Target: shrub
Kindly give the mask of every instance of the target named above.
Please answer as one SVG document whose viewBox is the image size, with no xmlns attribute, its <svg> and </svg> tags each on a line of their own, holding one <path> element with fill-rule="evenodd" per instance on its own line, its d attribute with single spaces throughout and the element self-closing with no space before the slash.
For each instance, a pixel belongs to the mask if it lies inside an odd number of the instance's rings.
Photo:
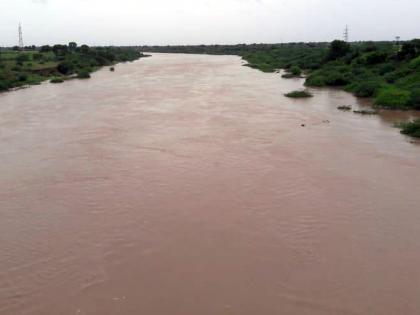
<svg viewBox="0 0 420 315">
<path fill-rule="evenodd" d="M 320 87 L 325 86 L 326 84 L 325 79 L 323 76 L 319 75 L 313 75 L 308 77 L 305 83 L 305 85 L 309 86 Z"/>
<path fill-rule="evenodd" d="M 290 69 L 290 73 L 295 76 L 300 76 L 302 72 L 301 68 L 300 67 L 295 65 L 296 66 L 292 66 Z"/>
<path fill-rule="evenodd" d="M 398 124 L 396 125 L 401 129 L 401 133 L 407 135 L 420 138 L 420 119 L 417 119 L 417 120 L 406 122 Z"/>
<path fill-rule="evenodd" d="M 410 92 L 410 102 L 411 106 L 416 109 L 420 109 L 420 87 L 414 87 Z"/>
<path fill-rule="evenodd" d="M 50 80 L 51 83 L 55 83 L 55 84 L 59 83 L 63 83 L 65 81 L 61 78 L 54 78 Z"/>
<path fill-rule="evenodd" d="M 378 71 L 380 75 L 384 75 L 391 72 L 395 70 L 395 66 L 394 65 L 390 63 L 387 63 L 380 66 L 379 71 Z"/>
<path fill-rule="evenodd" d="M 412 60 L 411 60 L 409 64 L 410 68 L 416 69 L 420 69 L 420 56 L 416 58 Z"/>
<path fill-rule="evenodd" d="M 410 92 L 405 90 L 399 89 L 395 87 L 388 87 L 380 90 L 375 100 L 375 105 L 381 106 L 392 109 L 402 109 L 407 108 L 410 104 L 411 98 Z"/>
<path fill-rule="evenodd" d="M 336 40 L 331 43 L 330 48 L 328 54 L 328 60 L 335 60 L 346 55 L 350 50 L 351 48 L 349 44 L 347 42 L 339 40 Z"/>
<path fill-rule="evenodd" d="M 80 70 L 77 74 L 77 78 L 82 79 L 87 79 L 91 77 L 89 71 L 85 70 Z"/>
<path fill-rule="evenodd" d="M 30 60 L 29 55 L 27 54 L 19 54 L 17 58 L 16 57 L 16 62 L 20 64 L 22 64 L 22 63 Z"/>
<path fill-rule="evenodd" d="M 285 94 L 286 97 L 293 98 L 304 98 L 313 97 L 313 95 L 307 91 L 303 90 L 304 91 L 295 91 Z"/>
<path fill-rule="evenodd" d="M 60 73 L 65 75 L 73 73 L 74 69 L 74 65 L 70 62 L 66 61 L 62 61 L 64 62 L 59 63 L 57 67 L 57 69 Z"/>
<path fill-rule="evenodd" d="M 375 95 L 381 86 L 381 82 L 374 80 L 367 80 L 369 81 L 364 81 L 357 83 L 356 84 L 353 90 L 354 90 L 355 95 L 359 97 L 371 97 Z"/>
<path fill-rule="evenodd" d="M 25 73 L 20 73 L 17 75 L 17 79 L 19 82 L 23 82 L 27 80 L 28 79 L 28 75 Z"/>
<path fill-rule="evenodd" d="M 9 86 L 10 85 L 6 82 L 1 82 L 0 80 L 0 91 L 4 91 L 8 90 Z"/>
<path fill-rule="evenodd" d="M 337 71 L 330 71 L 325 78 L 325 81 L 326 85 L 333 86 L 342 86 L 346 85 L 351 82 L 341 73 Z"/>
<path fill-rule="evenodd" d="M 373 65 L 385 62 L 387 58 L 387 54 L 384 52 L 376 51 L 378 52 L 372 52 L 364 56 L 365 62 L 368 65 Z"/>
<path fill-rule="evenodd" d="M 33 59 L 38 61 L 42 59 L 43 59 L 43 54 L 39 53 L 35 53 L 33 56 Z"/>
</svg>

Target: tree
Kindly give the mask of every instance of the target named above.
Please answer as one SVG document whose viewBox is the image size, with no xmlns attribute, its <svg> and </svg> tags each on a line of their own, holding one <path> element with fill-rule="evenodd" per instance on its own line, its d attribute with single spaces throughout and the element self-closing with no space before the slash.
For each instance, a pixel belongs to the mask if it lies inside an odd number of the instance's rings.
<svg viewBox="0 0 420 315">
<path fill-rule="evenodd" d="M 74 64 L 71 63 L 67 61 L 62 61 L 57 67 L 57 69 L 61 74 L 66 75 L 73 73 L 74 69 Z"/>
<path fill-rule="evenodd" d="M 346 55 L 351 49 L 350 44 L 344 41 L 338 40 L 334 40 L 331 44 L 329 49 L 328 56 L 328 60 L 335 60 Z"/>
<path fill-rule="evenodd" d="M 40 51 L 41 52 L 50 52 L 52 50 L 51 46 L 47 45 L 43 45 L 45 46 L 41 46 Z"/>
<path fill-rule="evenodd" d="M 82 45 L 81 48 L 81 52 L 85 54 L 89 52 L 89 46 L 86 45 Z"/>
<path fill-rule="evenodd" d="M 21 53 L 23 54 L 19 54 L 16 59 L 17 64 L 24 64 L 22 63 L 30 60 L 30 59 L 28 54 L 27 54 Z"/>
<path fill-rule="evenodd" d="M 62 56 L 66 54 L 68 50 L 68 47 L 65 45 L 54 45 L 52 49 L 55 55 L 58 56 Z"/>
<path fill-rule="evenodd" d="M 300 76 L 302 72 L 301 68 L 299 66 L 295 65 L 291 67 L 290 70 L 291 74 L 293 74 L 295 76 Z"/>
<path fill-rule="evenodd" d="M 77 43 L 75 42 L 70 42 L 68 46 L 70 51 L 75 51 L 77 47 Z"/>
</svg>

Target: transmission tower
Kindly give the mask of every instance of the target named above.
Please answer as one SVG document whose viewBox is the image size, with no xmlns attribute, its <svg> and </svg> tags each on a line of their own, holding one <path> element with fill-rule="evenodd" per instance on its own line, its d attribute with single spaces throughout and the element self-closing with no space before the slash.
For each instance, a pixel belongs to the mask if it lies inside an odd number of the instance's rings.
<svg viewBox="0 0 420 315">
<path fill-rule="evenodd" d="M 349 41 L 349 29 L 348 25 L 345 26 L 344 35 L 344 41 L 347 42 Z"/>
<path fill-rule="evenodd" d="M 18 27 L 19 37 L 19 47 L 22 51 L 24 47 L 23 38 L 23 33 L 21 23 L 19 23 L 19 29 Z"/>
</svg>

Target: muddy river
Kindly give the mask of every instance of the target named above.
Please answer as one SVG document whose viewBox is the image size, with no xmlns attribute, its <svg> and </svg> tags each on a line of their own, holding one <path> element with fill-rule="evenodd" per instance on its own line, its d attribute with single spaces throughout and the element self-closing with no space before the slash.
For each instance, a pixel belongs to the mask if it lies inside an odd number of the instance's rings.
<svg viewBox="0 0 420 315">
<path fill-rule="evenodd" d="M 156 54 L 149 58 L 116 66 L 115 73 L 103 68 L 88 80 L 75 80 L 56 85 L 50 83 L 0 95 L 0 314 L 71 315 L 75 314 L 126 315 L 301 315 L 348 314 L 373 315 L 420 315 L 420 146 L 394 129 L 392 123 L 412 114 L 393 112 L 372 117 L 337 110 L 338 105 L 352 105 L 354 109 L 366 106 L 346 92 L 330 89 L 313 90 L 315 97 L 303 100 L 288 99 L 282 95 L 303 85 L 302 79 L 282 79 L 279 74 L 267 74 L 243 66 L 240 57 Z"/>
</svg>

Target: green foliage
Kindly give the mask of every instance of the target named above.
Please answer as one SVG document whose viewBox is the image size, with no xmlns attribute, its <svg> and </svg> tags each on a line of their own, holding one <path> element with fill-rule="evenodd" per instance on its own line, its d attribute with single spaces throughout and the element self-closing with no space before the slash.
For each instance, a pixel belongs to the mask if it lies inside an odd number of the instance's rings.
<svg viewBox="0 0 420 315">
<path fill-rule="evenodd" d="M 416 59 L 411 60 L 409 64 L 410 68 L 415 69 L 420 69 L 420 56 L 418 57 L 414 58 Z"/>
<path fill-rule="evenodd" d="M 385 52 L 379 51 L 374 51 L 376 52 L 372 52 L 365 55 L 363 57 L 365 64 L 370 65 L 374 65 L 378 64 L 383 63 L 387 60 L 388 56 L 389 55 Z"/>
<path fill-rule="evenodd" d="M 396 125 L 401 129 L 401 133 L 407 135 L 420 138 L 420 119 L 417 119 L 417 120 L 406 122 L 404 122 Z"/>
<path fill-rule="evenodd" d="M 326 85 L 331 86 L 342 86 L 346 85 L 351 82 L 350 81 L 343 73 L 335 70 L 334 70 L 327 72 L 325 78 L 324 76 L 325 83 Z"/>
<path fill-rule="evenodd" d="M 334 40 L 331 44 L 328 53 L 328 60 L 335 60 L 339 58 L 343 57 L 348 53 L 349 53 L 351 48 L 349 44 L 347 42 L 339 40 Z"/>
<path fill-rule="evenodd" d="M 409 91 L 403 90 L 392 86 L 390 87 L 382 88 L 375 99 L 375 105 L 385 107 L 391 109 L 405 109 L 410 106 L 411 96 Z"/>
<path fill-rule="evenodd" d="M 312 75 L 308 77 L 305 83 L 305 85 L 310 86 L 317 87 L 321 87 L 326 85 L 326 84 L 324 76 L 320 75 Z"/>
<path fill-rule="evenodd" d="M 284 95 L 287 97 L 292 98 L 306 98 L 313 97 L 313 95 L 307 91 L 293 91 Z"/>
<path fill-rule="evenodd" d="M 81 69 L 83 70 L 79 70 L 77 74 L 77 78 L 82 79 L 87 79 L 91 77 L 90 74 L 89 70 L 85 69 Z"/>
<path fill-rule="evenodd" d="M 290 73 L 295 76 L 300 76 L 302 72 L 301 68 L 299 66 L 295 65 L 290 68 Z"/>
<path fill-rule="evenodd" d="M 371 79 L 373 80 L 367 80 L 355 83 L 353 88 L 352 89 L 356 96 L 361 97 L 371 97 L 375 95 L 378 91 L 382 85 L 382 81 Z"/>
<path fill-rule="evenodd" d="M 68 46 L 70 51 L 74 52 L 75 51 L 77 47 L 77 43 L 75 42 L 70 42 Z"/>
<path fill-rule="evenodd" d="M 410 92 L 410 105 L 415 109 L 420 109 L 420 87 L 413 87 Z"/>
<path fill-rule="evenodd" d="M 30 60 L 30 56 L 27 54 L 19 54 L 16 59 L 16 62 L 19 64 L 23 64 L 25 62 Z"/>
</svg>

